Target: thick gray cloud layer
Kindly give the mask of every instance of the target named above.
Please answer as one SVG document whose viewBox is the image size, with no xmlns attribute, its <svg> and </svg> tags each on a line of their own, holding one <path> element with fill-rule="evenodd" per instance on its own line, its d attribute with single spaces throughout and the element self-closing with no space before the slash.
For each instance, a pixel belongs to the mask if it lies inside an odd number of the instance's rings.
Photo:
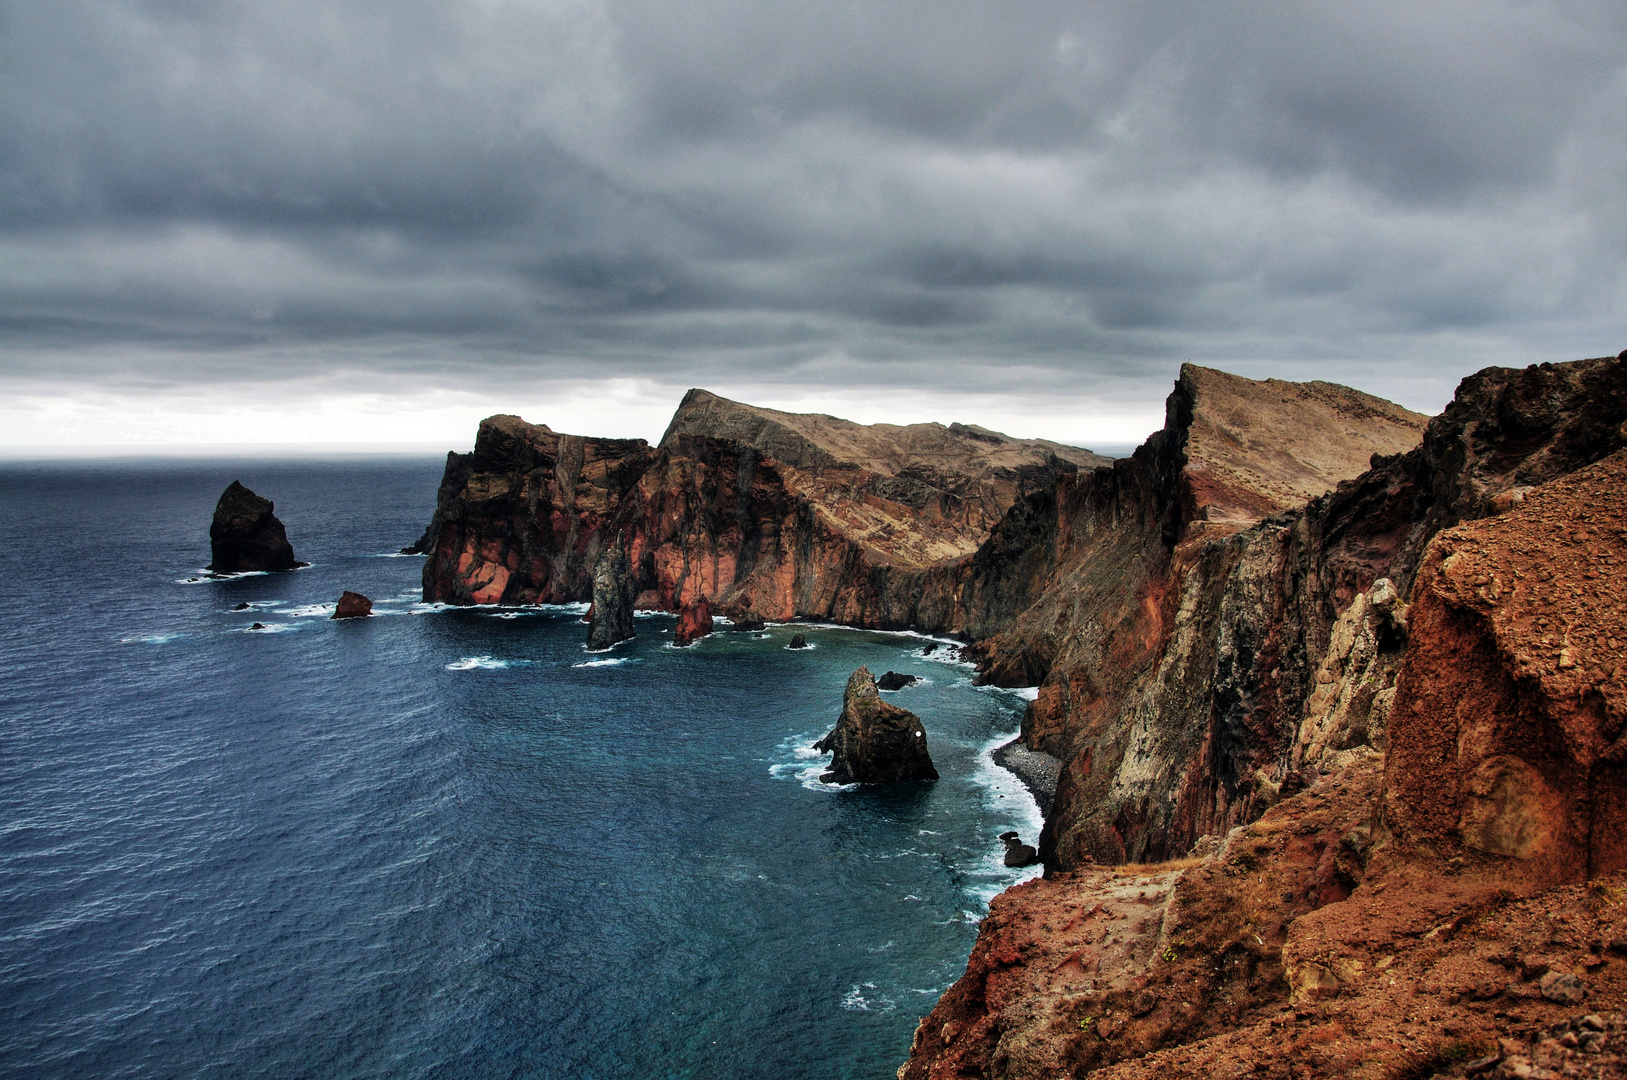
<svg viewBox="0 0 1627 1080">
<path fill-rule="evenodd" d="M 345 374 L 377 386 L 486 386 L 611 376 L 661 384 L 914 387 L 1155 401 L 1185 358 L 1251 374 L 1336 378 L 1431 408 L 1477 366 L 1614 353 L 1627 341 L 1627 10 L 1618 1 L 1335 4 L 832 2 L 796 6 L 755 0 L 0 0 L 0 380 L 14 386 L 143 390 Z"/>
</svg>

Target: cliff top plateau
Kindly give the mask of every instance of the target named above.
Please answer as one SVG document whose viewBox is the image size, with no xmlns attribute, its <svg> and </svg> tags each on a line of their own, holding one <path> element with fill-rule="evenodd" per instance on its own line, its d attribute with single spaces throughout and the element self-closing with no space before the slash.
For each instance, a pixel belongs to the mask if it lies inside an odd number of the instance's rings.
<svg viewBox="0 0 1627 1080">
<path fill-rule="evenodd" d="M 980 481 L 1000 479 L 1013 480 L 1026 468 L 1050 465 L 1052 457 L 1086 469 L 1108 464 L 1111 459 L 1087 450 L 1041 439 L 1017 439 L 975 425 L 926 423 L 908 425 L 878 424 L 867 425 L 823 414 L 796 414 L 736 402 L 702 389 L 688 390 L 660 443 L 669 447 L 678 435 L 699 435 L 747 444 L 787 464 L 808 470 L 834 465 L 850 465 L 884 476 L 939 476 Z"/>
<path fill-rule="evenodd" d="M 1170 397 L 1167 430 L 1184 430 L 1184 471 L 1193 490 L 1197 515 L 1216 525 L 1245 525 L 1278 510 L 1296 507 L 1369 469 L 1371 456 L 1406 452 L 1418 444 L 1429 418 L 1368 394 L 1328 382 L 1257 381 L 1188 363 L 1182 366 L 1176 393 Z"/>
</svg>

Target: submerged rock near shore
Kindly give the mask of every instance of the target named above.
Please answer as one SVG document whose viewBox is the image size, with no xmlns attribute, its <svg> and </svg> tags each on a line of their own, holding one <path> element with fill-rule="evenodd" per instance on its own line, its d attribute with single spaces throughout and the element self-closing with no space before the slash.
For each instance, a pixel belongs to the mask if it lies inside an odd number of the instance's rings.
<svg viewBox="0 0 1627 1080">
<path fill-rule="evenodd" d="M 273 513 L 274 503 L 257 495 L 237 481 L 233 481 L 224 491 L 217 503 L 210 529 L 212 557 L 208 570 L 218 573 L 291 570 L 308 564 L 297 562 L 283 524 Z"/>
<path fill-rule="evenodd" d="M 939 779 L 930 757 L 923 727 L 917 715 L 882 700 L 873 677 L 863 665 L 852 673 L 845 689 L 842 712 L 834 729 L 814 746 L 817 751 L 833 753 L 830 770 L 820 777 L 825 783 L 887 783 Z"/>
</svg>

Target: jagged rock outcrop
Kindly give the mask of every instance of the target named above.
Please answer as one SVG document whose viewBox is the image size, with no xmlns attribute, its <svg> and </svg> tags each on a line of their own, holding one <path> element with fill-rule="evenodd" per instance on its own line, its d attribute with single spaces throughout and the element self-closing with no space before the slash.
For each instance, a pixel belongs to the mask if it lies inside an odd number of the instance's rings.
<svg viewBox="0 0 1627 1080">
<path fill-rule="evenodd" d="M 811 647 L 807 641 L 805 635 L 800 632 L 796 632 L 793 636 L 787 647 L 789 650 L 798 650 L 807 649 Z"/>
<path fill-rule="evenodd" d="M 372 601 L 367 596 L 348 590 L 344 590 L 337 604 L 332 619 L 344 619 L 370 617 L 372 611 Z"/>
<path fill-rule="evenodd" d="M 1088 451 L 956 425 L 858 425 L 828 417 L 777 413 L 691 390 L 657 449 L 637 440 L 598 440 L 562 435 L 507 415 L 483 421 L 473 454 L 449 456 L 433 520 L 419 546 L 430 552 L 423 573 L 425 599 L 459 604 L 580 601 L 588 597 L 590 573 L 609 529 L 627 537 L 642 606 L 677 612 L 703 595 L 716 613 L 782 620 L 803 616 L 872 627 L 951 626 L 959 620 L 955 602 L 961 565 L 1019 496 L 1049 487 L 1057 477 L 1108 461 Z"/>
<path fill-rule="evenodd" d="M 928 750 L 924 729 L 917 715 L 882 700 L 872 674 L 862 665 L 852 673 L 844 691 L 843 709 L 833 730 L 815 745 L 815 749 L 833 754 L 831 768 L 820 777 L 825 783 L 888 783 L 939 779 Z"/>
<path fill-rule="evenodd" d="M 738 614 L 731 618 L 730 630 L 744 632 L 756 632 L 763 631 L 766 627 L 765 620 L 753 613 L 747 612 Z"/>
<path fill-rule="evenodd" d="M 498 415 L 481 422 L 472 454 L 449 454 L 432 521 L 417 546 L 428 554 L 423 570 L 423 594 L 425 601 L 464 604 L 580 602 L 592 598 L 594 573 L 607 543 L 606 528 L 657 453 L 642 440 L 594 439 L 556 433 L 544 425 L 532 425 L 515 416 Z"/>
<path fill-rule="evenodd" d="M 1259 774 L 1278 784 L 1314 750 L 1314 764 L 1337 765 L 1337 753 L 1383 739 L 1384 710 L 1405 630 L 1372 604 L 1375 582 L 1383 577 L 1404 604 L 1426 544 L 1440 529 L 1517 499 L 1524 490 L 1622 445 L 1627 408 L 1627 373 L 1618 357 L 1518 370 L 1489 369 L 1465 380 L 1452 406 L 1428 424 L 1420 445 L 1404 454 L 1377 455 L 1368 470 L 1297 509 L 1279 511 L 1239 529 L 1241 496 L 1226 496 L 1229 512 L 1204 517 L 1203 502 L 1168 494 L 1200 490 L 1181 479 L 1192 458 L 1169 450 L 1203 413 L 1203 383 L 1171 396 L 1171 422 L 1116 473 L 1111 491 L 1089 482 L 1051 515 L 1034 545 L 1069 545 L 1048 590 L 1007 632 L 982 646 L 992 677 L 1046 678 L 1023 726 L 1026 742 L 1066 761 L 1040 849 L 1052 866 L 1154 859 L 1182 853 L 1198 835 L 1223 832 L 1264 809 Z M 1215 468 L 1215 447 L 1198 447 L 1205 471 L 1259 494 L 1270 485 L 1245 482 L 1247 459 Z M 1107 530 L 1101 518 L 1109 506 L 1130 529 Z M 1371 611 L 1349 612 L 1361 596 Z"/>
<path fill-rule="evenodd" d="M 674 634 L 674 643 L 678 646 L 683 646 L 710 634 L 713 628 L 713 618 L 707 598 L 703 595 L 692 602 L 685 605 L 680 610 Z"/>
<path fill-rule="evenodd" d="M 1627 617 L 1627 357 L 1517 370 L 1490 369 L 1470 378 L 1415 451 L 1374 461 L 1372 470 L 1292 514 L 1275 515 L 1220 541 L 1221 547 L 1278 544 L 1274 590 L 1221 616 L 1206 633 L 1231 643 L 1207 677 L 1184 684 L 1215 709 L 1190 776 L 1239 777 L 1231 798 L 1255 821 L 1198 840 L 1189 859 L 1156 866 L 1089 868 L 1089 848 L 1072 848 L 1076 867 L 1009 891 L 992 906 L 965 974 L 921 1025 L 901 1077 L 1089 1075 L 1118 1078 L 1257 1076 L 1527 1075 L 1535 1052 L 1543 1064 L 1610 1065 L 1572 1013 L 1581 995 L 1599 1013 L 1627 1006 L 1627 751 L 1627 693 L 1621 676 Z M 1132 763 L 1145 778 L 1174 744 L 1149 723 L 1137 731 Z M 1138 690 L 1147 709 L 1180 702 L 1167 659 Z M 1158 806 L 1119 803 L 1113 828 L 1158 818 Z M 1268 654 L 1269 680 L 1245 677 L 1269 641 L 1300 643 Z M 1250 741 L 1279 755 L 1244 774 Z M 1079 758 L 1063 776 L 1079 815 Z M 1070 828 L 1062 791 L 1046 830 Z M 1188 595 L 1216 587 L 1205 570 L 1182 584 Z M 1258 711 L 1272 682 L 1287 686 L 1266 714 Z M 1073 817 L 1074 838 L 1093 828 L 1088 814 Z"/>
<path fill-rule="evenodd" d="M 896 691 L 914 684 L 920 680 L 916 675 L 900 673 L 893 671 L 887 671 L 877 681 L 878 690 L 887 691 Z"/>
<path fill-rule="evenodd" d="M 1079 868 L 1017 886 L 994 898 L 964 973 L 919 1025 L 899 1080 L 981 1076 L 1026 1080 L 1085 1075 L 1106 1080 L 1212 1080 L 1217 1077 L 1392 1079 L 1407 1076 L 1528 1075 L 1492 1067 L 1528 1058 L 1539 1037 L 1571 1030 L 1583 1037 L 1541 1042 L 1536 1052 L 1556 1064 L 1596 1026 L 1576 1023 L 1576 995 L 1605 1017 L 1627 1005 L 1627 873 L 1520 895 L 1495 880 L 1378 853 L 1369 825 L 1383 779 L 1381 756 L 1370 752 L 1223 837 L 1209 837 L 1193 857 L 1166 864 Z M 1609 1076 L 1613 1048 L 1596 1044 L 1571 1058 L 1576 1064 L 1605 1064 Z"/>
<path fill-rule="evenodd" d="M 587 646 L 592 651 L 606 650 L 618 642 L 634 637 L 634 605 L 637 594 L 637 583 L 632 573 L 625 543 L 618 536 L 602 554 L 593 572 L 591 618 Z"/>
<path fill-rule="evenodd" d="M 1417 579 L 1411 611 L 1412 638 L 1397 679 L 1381 823 L 1403 849 L 1468 862 L 1465 870 L 1496 874 L 1506 885 L 1580 882 L 1627 867 L 1627 638 L 1627 454 L 1627 449 L 1535 489 L 1504 514 L 1444 531 L 1431 543 Z"/>
<path fill-rule="evenodd" d="M 308 565 L 296 560 L 283 524 L 273 513 L 274 503 L 257 495 L 237 481 L 232 481 L 218 500 L 210 528 L 212 558 L 208 570 L 218 573 L 289 570 Z"/>
</svg>

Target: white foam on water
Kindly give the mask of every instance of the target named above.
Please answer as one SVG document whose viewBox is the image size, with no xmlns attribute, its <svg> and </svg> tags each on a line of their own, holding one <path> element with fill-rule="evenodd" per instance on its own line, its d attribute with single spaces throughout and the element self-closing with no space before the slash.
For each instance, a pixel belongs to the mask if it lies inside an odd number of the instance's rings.
<svg viewBox="0 0 1627 1080">
<path fill-rule="evenodd" d="M 222 582 L 260 576 L 269 576 L 270 571 L 251 571 L 228 573 L 217 573 L 204 569 L 199 569 L 196 576 L 175 580 L 179 584 L 193 584 Z"/>
<path fill-rule="evenodd" d="M 895 1002 L 878 993 L 876 984 L 869 982 L 855 984 L 842 998 L 840 1004 L 843 1009 L 852 1011 L 879 1012 L 891 1011 L 896 1008 Z"/>
<path fill-rule="evenodd" d="M 417 552 L 413 553 L 397 551 L 391 552 L 369 553 L 363 557 L 398 558 L 421 558 L 427 556 L 427 552 Z"/>
<path fill-rule="evenodd" d="M 488 655 L 466 657 L 446 665 L 446 670 L 453 671 L 482 670 L 496 670 L 507 669 L 510 665 L 510 661 L 496 659 Z"/>
<path fill-rule="evenodd" d="M 264 624 L 257 628 L 251 625 L 239 628 L 236 632 L 259 634 L 272 634 L 296 631 L 299 627 L 285 623 Z"/>
<path fill-rule="evenodd" d="M 291 617 L 299 618 L 322 617 L 331 617 L 336 609 L 336 603 L 306 605 L 290 609 L 281 613 Z"/>
<path fill-rule="evenodd" d="M 585 602 L 573 602 L 560 604 L 539 604 L 533 606 L 539 611 L 546 614 L 570 614 L 580 616 L 586 614 L 591 605 Z"/>
<path fill-rule="evenodd" d="M 179 632 L 169 632 L 144 635 L 127 636 L 119 639 L 120 644 L 145 644 L 162 645 L 186 636 Z"/>
<path fill-rule="evenodd" d="M 971 881 L 964 891 L 977 899 L 985 911 L 995 895 L 1012 886 L 1043 875 L 1043 865 L 1011 869 L 1004 865 L 1004 848 L 996 838 L 1000 832 L 1015 830 L 1024 843 L 1035 846 L 1044 823 L 1043 816 L 1032 794 L 1017 776 L 994 761 L 993 753 L 1017 736 L 1017 731 L 991 738 L 979 747 L 972 775 L 973 782 L 984 789 L 986 804 L 995 812 L 996 824 L 991 829 L 985 854 L 965 869 Z"/>
<path fill-rule="evenodd" d="M 797 652 L 812 650 L 818 648 L 817 644 L 813 642 L 806 642 L 802 647 L 793 649 L 789 644 L 784 647 L 787 651 L 799 651 Z"/>
<path fill-rule="evenodd" d="M 829 768 L 826 753 L 813 748 L 813 743 L 824 737 L 824 732 L 814 733 L 804 732 L 788 737 L 775 747 L 777 760 L 769 766 L 769 773 L 774 779 L 795 781 L 809 791 L 829 792 L 855 789 L 857 784 L 840 785 L 823 783 L 819 778 Z"/>
<path fill-rule="evenodd" d="M 616 666 L 630 662 L 635 658 L 627 657 L 616 657 L 587 661 L 571 665 L 575 668 L 595 668 Z"/>
<path fill-rule="evenodd" d="M 1039 687 L 1019 687 L 1015 688 L 990 685 L 978 685 L 969 680 L 963 682 L 957 682 L 956 686 L 965 685 L 979 692 L 998 695 L 1010 695 L 1023 701 L 1028 702 L 1037 700 Z"/>
</svg>

